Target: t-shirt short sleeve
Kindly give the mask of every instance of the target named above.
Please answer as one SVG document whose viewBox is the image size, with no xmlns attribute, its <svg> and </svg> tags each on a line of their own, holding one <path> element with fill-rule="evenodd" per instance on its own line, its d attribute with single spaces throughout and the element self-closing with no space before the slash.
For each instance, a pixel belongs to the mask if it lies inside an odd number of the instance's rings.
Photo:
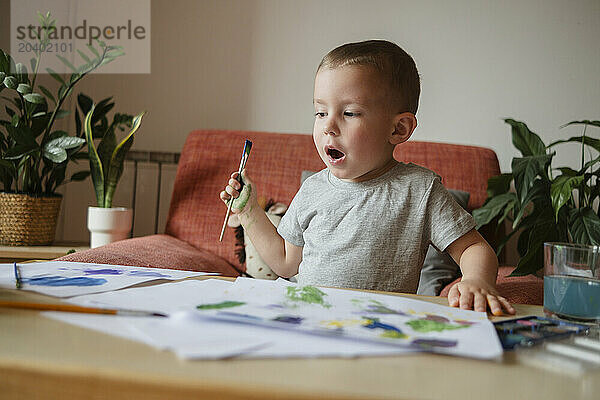
<svg viewBox="0 0 600 400">
<path fill-rule="evenodd" d="M 445 251 L 446 247 L 465 234 L 475 228 L 476 223 L 472 216 L 462 208 L 448 191 L 442 184 L 439 178 L 433 180 L 429 194 L 426 199 L 425 222 L 425 231 L 429 234 L 431 242 L 439 251 Z"/>
<path fill-rule="evenodd" d="M 300 225 L 299 218 L 299 202 L 300 190 L 292 201 L 288 209 L 282 218 L 276 231 L 288 242 L 296 246 L 303 247 L 304 245 L 303 230 Z"/>
</svg>

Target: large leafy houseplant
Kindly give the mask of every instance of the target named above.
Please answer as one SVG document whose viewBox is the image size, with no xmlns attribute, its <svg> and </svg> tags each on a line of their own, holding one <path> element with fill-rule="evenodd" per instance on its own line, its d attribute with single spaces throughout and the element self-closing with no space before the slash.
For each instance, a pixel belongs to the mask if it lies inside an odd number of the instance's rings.
<svg viewBox="0 0 600 400">
<path fill-rule="evenodd" d="M 140 126 L 145 111 L 133 117 L 129 115 L 115 114 L 112 124 L 108 125 L 105 115 L 107 106 L 111 108 L 114 103 L 109 103 L 110 98 L 100 102 L 97 106 L 89 103 L 90 98 L 84 100 L 85 105 L 80 104 L 83 111 L 89 105 L 89 109 L 85 115 L 84 130 L 88 148 L 90 169 L 97 200 L 97 207 L 108 208 L 112 207 L 113 196 L 118 182 L 122 174 L 126 155 L 133 143 L 135 133 Z M 127 127 L 129 131 L 118 145 L 115 130 L 124 131 Z M 94 139 L 100 139 L 97 148 L 94 143 Z"/>
<path fill-rule="evenodd" d="M 98 46 L 88 45 L 89 55 L 77 49 L 84 63 L 77 67 L 63 57 L 56 55 L 73 72 L 65 78 L 47 67 L 47 72 L 58 82 L 59 86 L 55 95 L 47 88 L 36 83 L 40 65 L 40 60 L 45 48 L 50 43 L 49 34 L 57 28 L 49 13 L 44 15 L 39 14 L 39 22 L 42 29 L 34 50 L 34 57 L 30 60 L 31 72 L 21 63 L 15 63 L 11 56 L 0 49 L 0 92 L 6 95 L 1 97 L 8 102 L 4 108 L 9 120 L 0 120 L 0 182 L 5 192 L 22 193 L 37 197 L 42 196 L 55 196 L 57 188 L 65 182 L 67 166 L 69 162 L 88 157 L 84 151 L 85 140 L 82 133 L 71 135 L 62 130 L 54 130 L 54 123 L 70 113 L 62 107 L 77 83 L 92 71 L 124 54 L 119 46 L 108 46 L 98 40 Z M 81 171 L 72 175 L 69 180 L 83 180 L 89 175 L 89 171 Z"/>
<path fill-rule="evenodd" d="M 512 171 L 489 179 L 487 192 L 488 198 L 482 207 L 472 212 L 479 228 L 493 221 L 501 227 L 506 219 L 512 223 L 512 229 L 501 242 L 497 251 L 500 252 L 510 238 L 519 232 L 517 247 L 520 259 L 512 276 L 534 274 L 543 267 L 543 242 L 560 242 L 600 245 L 600 212 L 594 202 L 600 195 L 600 170 L 597 166 L 600 157 L 591 158 L 586 161 L 586 147 L 600 153 L 600 139 L 590 137 L 587 133 L 587 127 L 600 127 L 600 121 L 583 120 L 570 122 L 562 126 L 583 125 L 582 135 L 556 141 L 546 145 L 539 136 L 530 130 L 525 123 L 511 119 L 504 119 L 511 127 L 513 145 L 521 152 L 522 157 L 513 158 L 511 165 Z M 551 167 L 556 145 L 570 142 L 581 144 L 581 162 L 578 170 L 568 167 Z"/>
</svg>

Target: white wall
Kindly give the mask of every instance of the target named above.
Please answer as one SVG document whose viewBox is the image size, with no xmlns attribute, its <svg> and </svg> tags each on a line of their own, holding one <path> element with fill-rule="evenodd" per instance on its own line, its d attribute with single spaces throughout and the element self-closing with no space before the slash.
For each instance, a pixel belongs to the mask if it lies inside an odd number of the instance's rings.
<svg viewBox="0 0 600 400">
<path fill-rule="evenodd" d="M 93 76 L 79 88 L 102 95 L 114 95 L 118 103 L 131 112 L 147 108 L 149 113 L 135 147 L 146 150 L 179 151 L 188 132 L 196 128 L 224 128 L 309 133 L 312 129 L 312 88 L 315 69 L 324 53 L 345 42 L 379 38 L 396 41 L 414 57 L 422 77 L 422 95 L 418 115 L 419 125 L 413 139 L 442 141 L 491 147 L 498 153 L 502 169 L 507 170 L 514 154 L 508 127 L 501 119 L 507 117 L 524 120 L 547 142 L 579 132 L 559 129 L 560 125 L 574 119 L 597 119 L 600 101 L 600 22 L 600 1 L 532 0 L 462 0 L 382 1 L 312 0 L 170 1 L 152 1 L 152 75 L 124 75 L 118 80 L 111 76 Z M 567 162 L 579 159 L 574 148 L 569 154 L 559 154 L 557 161 Z"/>
<path fill-rule="evenodd" d="M 120 111 L 134 113 L 145 108 L 148 112 L 134 145 L 134 149 L 180 151 L 188 132 L 198 128 L 217 128 L 309 133 L 312 129 L 312 88 L 315 69 L 322 56 L 332 48 L 345 42 L 379 38 L 397 42 L 414 57 L 422 77 L 422 94 L 414 139 L 487 146 L 497 151 L 503 172 L 509 169 L 511 158 L 517 154 L 512 146 L 508 126 L 501 119 L 507 117 L 523 120 L 547 142 L 579 134 L 577 129 L 558 130 L 561 124 L 576 119 L 599 119 L 600 89 L 600 22 L 600 1 L 534 0 L 424 0 L 418 1 L 268 0 L 153 0 L 152 5 L 152 73 L 148 75 L 93 75 L 77 88 L 98 99 L 112 94 Z M 576 166 L 579 159 L 577 146 L 571 146 L 557 156 L 556 163 Z M 69 213 L 83 213 L 87 204 L 81 204 L 80 208 Z M 73 236 L 67 228 L 63 234 L 67 239 Z M 67 196 L 74 196 L 76 191 L 67 188 Z"/>
</svg>

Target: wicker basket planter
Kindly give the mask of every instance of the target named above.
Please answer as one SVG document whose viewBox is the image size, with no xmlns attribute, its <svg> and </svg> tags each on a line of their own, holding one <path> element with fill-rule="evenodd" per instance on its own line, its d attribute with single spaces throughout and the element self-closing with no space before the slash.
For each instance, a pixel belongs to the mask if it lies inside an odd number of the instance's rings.
<svg viewBox="0 0 600 400">
<path fill-rule="evenodd" d="M 9 245 L 13 246 L 26 245 L 44 245 L 51 244 L 54 240 L 56 225 L 62 198 L 61 196 L 43 197 L 33 197 L 26 194 L 20 194 L 0 192 L 0 245 Z"/>
</svg>

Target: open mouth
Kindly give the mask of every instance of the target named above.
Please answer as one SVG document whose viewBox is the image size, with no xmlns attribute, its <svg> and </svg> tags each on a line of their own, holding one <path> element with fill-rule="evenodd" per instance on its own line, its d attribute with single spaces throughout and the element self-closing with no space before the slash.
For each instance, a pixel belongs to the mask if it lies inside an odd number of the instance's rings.
<svg viewBox="0 0 600 400">
<path fill-rule="evenodd" d="M 340 161 L 345 157 L 345 153 L 338 149 L 332 146 L 328 145 L 325 147 L 325 151 L 331 162 L 335 163 L 336 162 Z"/>
</svg>

